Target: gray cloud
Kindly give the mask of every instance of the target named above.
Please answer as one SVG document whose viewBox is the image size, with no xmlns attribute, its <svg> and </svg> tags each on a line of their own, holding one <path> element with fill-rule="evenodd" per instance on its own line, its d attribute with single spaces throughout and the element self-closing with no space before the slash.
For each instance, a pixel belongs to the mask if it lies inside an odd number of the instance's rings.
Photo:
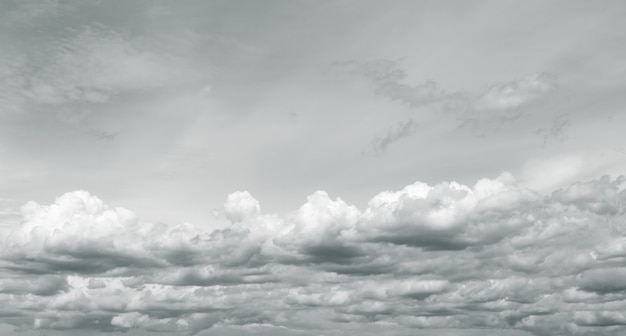
<svg viewBox="0 0 626 336">
<path fill-rule="evenodd" d="M 21 277 L 4 279 L 1 279 L 0 292 L 21 295 L 32 294 L 42 296 L 48 296 L 55 295 L 68 290 L 69 288 L 65 277 L 50 275 L 45 275 L 41 277 L 30 279 Z"/>
<path fill-rule="evenodd" d="M 381 138 L 375 138 L 372 142 L 373 147 L 375 152 L 379 154 L 384 153 L 390 145 L 398 141 L 411 135 L 415 130 L 417 126 L 413 119 L 409 119 L 409 120 L 403 123 L 399 122 L 396 126 L 389 129 L 386 135 Z"/>
<path fill-rule="evenodd" d="M 158 55 L 153 51 L 141 46 L 137 41 L 133 41 L 106 27 L 95 25 L 89 25 L 58 33 L 61 34 L 46 42 L 40 53 L 28 53 L 25 49 L 13 48 L 15 54 L 5 54 L 1 63 L 7 67 L 3 86 L 4 98 L 3 112 L 19 111 L 46 106 L 75 106 L 79 104 L 101 104 L 124 92 L 157 88 L 170 83 L 176 74 L 170 60 L 164 55 Z"/>
<path fill-rule="evenodd" d="M 393 101 L 398 101 L 406 105 L 411 108 L 415 108 L 433 103 L 438 102 L 445 98 L 447 94 L 444 90 L 440 89 L 437 82 L 430 80 L 418 85 L 411 85 L 406 82 L 408 75 L 401 67 L 401 60 L 394 60 L 380 59 L 376 60 L 364 62 L 355 61 L 335 62 L 331 64 L 331 69 L 336 68 L 341 70 L 346 69 L 350 72 L 364 77 L 372 83 L 375 94 L 385 97 Z"/>
<path fill-rule="evenodd" d="M 549 127 L 545 128 L 546 127 L 538 128 L 534 133 L 543 138 L 543 146 L 545 147 L 550 141 L 554 140 L 562 142 L 566 139 L 567 132 L 568 128 L 572 125 L 571 117 L 567 114 L 563 114 L 554 118 L 551 122 Z"/>
<path fill-rule="evenodd" d="M 232 193 L 220 212 L 231 221 L 230 229 L 210 230 L 190 224 L 174 226 L 141 222 L 128 210 L 110 207 L 86 192 L 73 192 L 59 197 L 53 205 L 43 206 L 32 202 L 23 207 L 22 226 L 4 234 L 0 296 L 14 307 L 2 321 L 23 328 L 62 330 L 76 329 L 111 331 L 136 330 L 195 333 L 239 326 L 261 330 L 261 325 L 306 331 L 330 329 L 343 330 L 376 322 L 397 331 L 407 328 L 430 330 L 458 329 L 521 330 L 537 335 L 572 332 L 583 334 L 595 332 L 617 336 L 622 330 L 625 293 L 623 288 L 625 245 L 623 176 L 613 180 L 608 177 L 577 183 L 544 197 L 519 186 L 509 173 L 494 179 L 482 179 L 472 187 L 448 181 L 434 186 L 418 182 L 395 192 L 385 191 L 374 197 L 363 211 L 321 191 L 312 194 L 300 208 L 285 216 L 262 213 L 258 202 L 247 192 Z M 319 321 L 317 328 L 308 322 Z"/>
<path fill-rule="evenodd" d="M 445 90 L 436 81 L 428 80 L 421 84 L 415 85 L 408 84 L 408 73 L 403 68 L 401 60 L 393 60 L 379 59 L 377 60 L 359 62 L 355 61 L 336 62 L 331 64 L 331 69 L 345 70 L 361 77 L 372 83 L 375 94 L 402 103 L 412 109 L 430 106 L 431 109 L 449 114 L 455 119 L 459 128 L 469 128 L 477 135 L 485 136 L 487 132 L 494 132 L 504 124 L 515 121 L 528 112 L 527 108 L 537 101 L 543 100 L 556 90 L 556 79 L 553 75 L 546 73 L 534 73 L 518 79 L 494 83 L 482 91 L 463 91 Z M 537 130 L 546 137 L 560 137 L 566 125 L 553 124 L 549 131 Z"/>
</svg>

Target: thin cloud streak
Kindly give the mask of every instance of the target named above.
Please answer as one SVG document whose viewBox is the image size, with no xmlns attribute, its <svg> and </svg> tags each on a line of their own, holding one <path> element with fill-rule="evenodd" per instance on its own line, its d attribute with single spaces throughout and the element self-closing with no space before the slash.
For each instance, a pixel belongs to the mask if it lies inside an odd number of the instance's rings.
<svg viewBox="0 0 626 336">
<path fill-rule="evenodd" d="M 378 137 L 373 140 L 372 143 L 374 150 L 376 154 L 381 154 L 385 152 L 390 145 L 402 139 L 410 136 L 415 130 L 417 126 L 413 119 L 410 119 L 404 123 L 400 122 L 397 125 L 388 130 L 387 134 L 383 138 Z"/>
</svg>

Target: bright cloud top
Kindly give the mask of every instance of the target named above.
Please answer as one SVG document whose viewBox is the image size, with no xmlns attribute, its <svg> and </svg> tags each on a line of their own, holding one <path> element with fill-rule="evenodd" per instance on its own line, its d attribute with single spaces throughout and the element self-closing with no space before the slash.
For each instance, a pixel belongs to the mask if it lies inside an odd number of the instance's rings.
<svg viewBox="0 0 626 336">
<path fill-rule="evenodd" d="M 314 192 L 300 208 L 284 216 L 263 213 L 257 200 L 247 192 L 231 193 L 219 214 L 233 223 L 228 229 L 213 230 L 190 224 L 174 225 L 143 223 L 130 210 L 109 207 L 100 199 L 84 191 L 69 192 L 47 206 L 30 202 L 22 207 L 22 226 L 3 233 L 0 296 L 6 304 L 0 309 L 1 321 L 26 329 L 86 329 L 107 331 L 136 329 L 171 332 L 209 333 L 239 327 L 253 333 L 297 332 L 307 334 L 346 332 L 382 327 L 399 335 L 415 328 L 433 331 L 460 328 L 519 330 L 535 335 L 621 335 L 625 329 L 626 237 L 624 177 L 613 179 L 606 177 L 578 183 L 544 196 L 518 186 L 512 175 L 506 173 L 495 179 L 482 179 L 472 187 L 449 181 L 432 186 L 419 181 L 398 191 L 385 191 L 375 196 L 364 211 L 322 191 Z"/>
</svg>

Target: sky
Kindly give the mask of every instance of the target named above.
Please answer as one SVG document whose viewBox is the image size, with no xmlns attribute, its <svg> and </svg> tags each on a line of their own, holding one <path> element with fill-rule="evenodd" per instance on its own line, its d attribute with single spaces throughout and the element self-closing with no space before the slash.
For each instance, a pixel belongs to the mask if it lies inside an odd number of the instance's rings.
<svg viewBox="0 0 626 336">
<path fill-rule="evenodd" d="M 0 333 L 4 335 L 378 335 L 623 335 L 626 331 L 626 193 L 626 112 L 626 4 L 622 1 L 378 1 L 368 0 L 104 1 L 0 1 L 0 303 Z"/>
</svg>

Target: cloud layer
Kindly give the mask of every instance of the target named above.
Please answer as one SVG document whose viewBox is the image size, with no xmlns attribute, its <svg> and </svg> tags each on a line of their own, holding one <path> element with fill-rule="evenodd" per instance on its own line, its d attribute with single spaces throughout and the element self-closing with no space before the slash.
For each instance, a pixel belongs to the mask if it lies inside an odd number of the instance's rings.
<svg viewBox="0 0 626 336">
<path fill-rule="evenodd" d="M 0 310 L 0 321 L 25 329 L 71 329 L 113 331 L 135 330 L 196 333 L 325 334 L 383 329 L 390 334 L 411 334 L 415 328 L 431 334 L 453 330 L 521 331 L 533 335 L 622 335 L 626 328 L 625 304 L 626 290 L 626 193 L 623 189 L 624 177 L 602 177 L 543 195 L 518 186 L 514 177 L 506 173 L 494 179 L 481 179 L 472 187 L 449 181 L 434 185 L 417 182 L 397 191 L 386 191 L 374 196 L 364 211 L 322 191 L 314 192 L 300 208 L 286 215 L 263 214 L 258 201 L 245 191 L 231 194 L 218 214 L 232 223 L 227 229 L 215 230 L 192 224 L 168 225 L 142 222 L 129 210 L 107 206 L 102 200 L 84 191 L 69 192 L 47 206 L 30 202 L 22 207 L 22 226 L 4 231 L 1 258 L 0 298 L 6 303 Z"/>
</svg>

